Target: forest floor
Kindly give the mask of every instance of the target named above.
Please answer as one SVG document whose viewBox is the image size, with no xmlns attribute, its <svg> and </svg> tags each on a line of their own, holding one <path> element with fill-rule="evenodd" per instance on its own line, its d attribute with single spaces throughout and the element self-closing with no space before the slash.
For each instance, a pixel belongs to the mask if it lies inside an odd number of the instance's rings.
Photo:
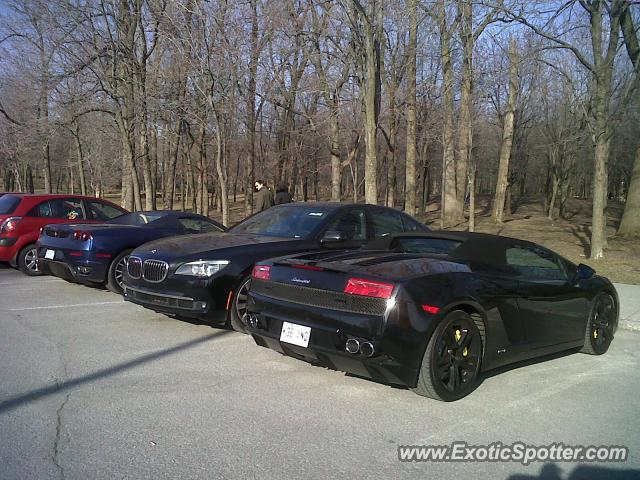
<svg viewBox="0 0 640 480">
<path fill-rule="evenodd" d="M 476 231 L 529 240 L 542 245 L 562 255 L 575 263 L 585 263 L 614 282 L 640 285 L 640 239 L 626 239 L 615 236 L 623 211 L 624 205 L 617 202 L 610 202 L 608 208 L 608 246 L 605 251 L 603 260 L 589 260 L 589 245 L 591 233 L 591 200 L 570 198 L 567 202 L 566 217 L 549 220 L 544 213 L 544 197 L 527 197 L 513 204 L 513 213 L 506 217 L 502 225 L 496 225 L 490 219 L 491 197 L 481 197 L 476 200 Z M 433 229 L 439 229 L 439 201 L 432 201 L 427 206 L 427 213 L 415 216 Z M 230 203 L 230 224 L 236 223 L 244 218 L 243 196 L 237 196 L 237 201 Z M 467 230 L 467 222 L 449 228 L 449 230 Z M 209 214 L 217 220 L 221 220 L 221 213 L 214 211 Z M 118 204 L 118 197 L 112 199 Z"/>
</svg>

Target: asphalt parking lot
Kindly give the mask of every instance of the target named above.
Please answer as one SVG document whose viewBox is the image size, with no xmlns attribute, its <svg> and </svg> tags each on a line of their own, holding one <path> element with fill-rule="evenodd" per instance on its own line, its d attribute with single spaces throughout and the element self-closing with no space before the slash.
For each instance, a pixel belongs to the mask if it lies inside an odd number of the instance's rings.
<svg viewBox="0 0 640 480">
<path fill-rule="evenodd" d="M 408 390 L 394 388 L 303 363 L 256 346 L 248 336 L 211 327 L 178 321 L 127 303 L 107 291 L 75 285 L 51 277 L 29 278 L 10 268 L 0 266 L 0 479 L 222 478 L 355 478 L 572 479 L 640 479 L 640 417 L 638 411 L 640 388 L 640 332 L 621 330 L 605 357 L 571 354 L 490 375 L 472 395 L 458 402 L 445 404 L 419 397 Z M 475 445 L 521 441 L 539 446 L 559 442 L 569 445 L 626 445 L 631 457 L 623 464 L 535 463 L 526 467 L 518 463 L 399 463 L 398 445 L 446 445 L 455 440 Z"/>
</svg>

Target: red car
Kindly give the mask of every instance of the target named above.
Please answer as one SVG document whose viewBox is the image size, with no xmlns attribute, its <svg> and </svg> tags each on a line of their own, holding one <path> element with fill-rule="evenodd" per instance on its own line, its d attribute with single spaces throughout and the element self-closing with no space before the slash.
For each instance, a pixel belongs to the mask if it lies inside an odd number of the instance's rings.
<svg viewBox="0 0 640 480">
<path fill-rule="evenodd" d="M 117 217 L 129 212 L 119 206 L 105 200 L 75 195 L 25 194 L 16 194 L 6 193 L 0 197 L 0 262 L 9 262 L 12 266 L 17 267 L 26 274 L 31 276 L 40 275 L 37 265 L 37 257 L 36 244 L 41 228 L 48 224 L 71 223 L 100 223 Z"/>
</svg>

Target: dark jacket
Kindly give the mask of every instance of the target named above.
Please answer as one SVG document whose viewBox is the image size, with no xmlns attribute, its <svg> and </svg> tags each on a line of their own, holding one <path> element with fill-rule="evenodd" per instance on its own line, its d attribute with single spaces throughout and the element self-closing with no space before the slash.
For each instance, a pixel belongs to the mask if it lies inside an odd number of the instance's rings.
<svg viewBox="0 0 640 480">
<path fill-rule="evenodd" d="M 272 193 L 270 189 L 266 185 L 255 194 L 256 200 L 256 211 L 259 212 L 265 210 L 274 205 Z"/>
<path fill-rule="evenodd" d="M 289 193 L 287 184 L 282 182 L 277 186 L 275 198 L 275 205 L 287 203 L 291 203 L 293 199 L 291 194 Z"/>
</svg>

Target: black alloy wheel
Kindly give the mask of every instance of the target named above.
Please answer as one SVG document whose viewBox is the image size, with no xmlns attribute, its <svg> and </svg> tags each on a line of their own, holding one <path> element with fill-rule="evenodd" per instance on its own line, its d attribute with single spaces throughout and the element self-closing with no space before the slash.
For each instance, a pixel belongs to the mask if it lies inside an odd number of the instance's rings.
<svg viewBox="0 0 640 480">
<path fill-rule="evenodd" d="M 476 386 L 482 358 L 482 339 L 480 331 L 474 320 L 466 313 L 462 311 L 453 311 L 447 315 L 436 329 L 429 342 L 425 352 L 415 392 L 421 395 L 444 401 L 452 401 L 457 400 L 469 394 Z"/>
<path fill-rule="evenodd" d="M 585 343 L 581 351 L 588 354 L 599 355 L 603 354 L 608 350 L 614 335 L 614 329 L 617 319 L 617 310 L 614 299 L 609 293 L 603 292 L 598 295 L 594 300 L 587 325 L 585 335 Z"/>
</svg>

